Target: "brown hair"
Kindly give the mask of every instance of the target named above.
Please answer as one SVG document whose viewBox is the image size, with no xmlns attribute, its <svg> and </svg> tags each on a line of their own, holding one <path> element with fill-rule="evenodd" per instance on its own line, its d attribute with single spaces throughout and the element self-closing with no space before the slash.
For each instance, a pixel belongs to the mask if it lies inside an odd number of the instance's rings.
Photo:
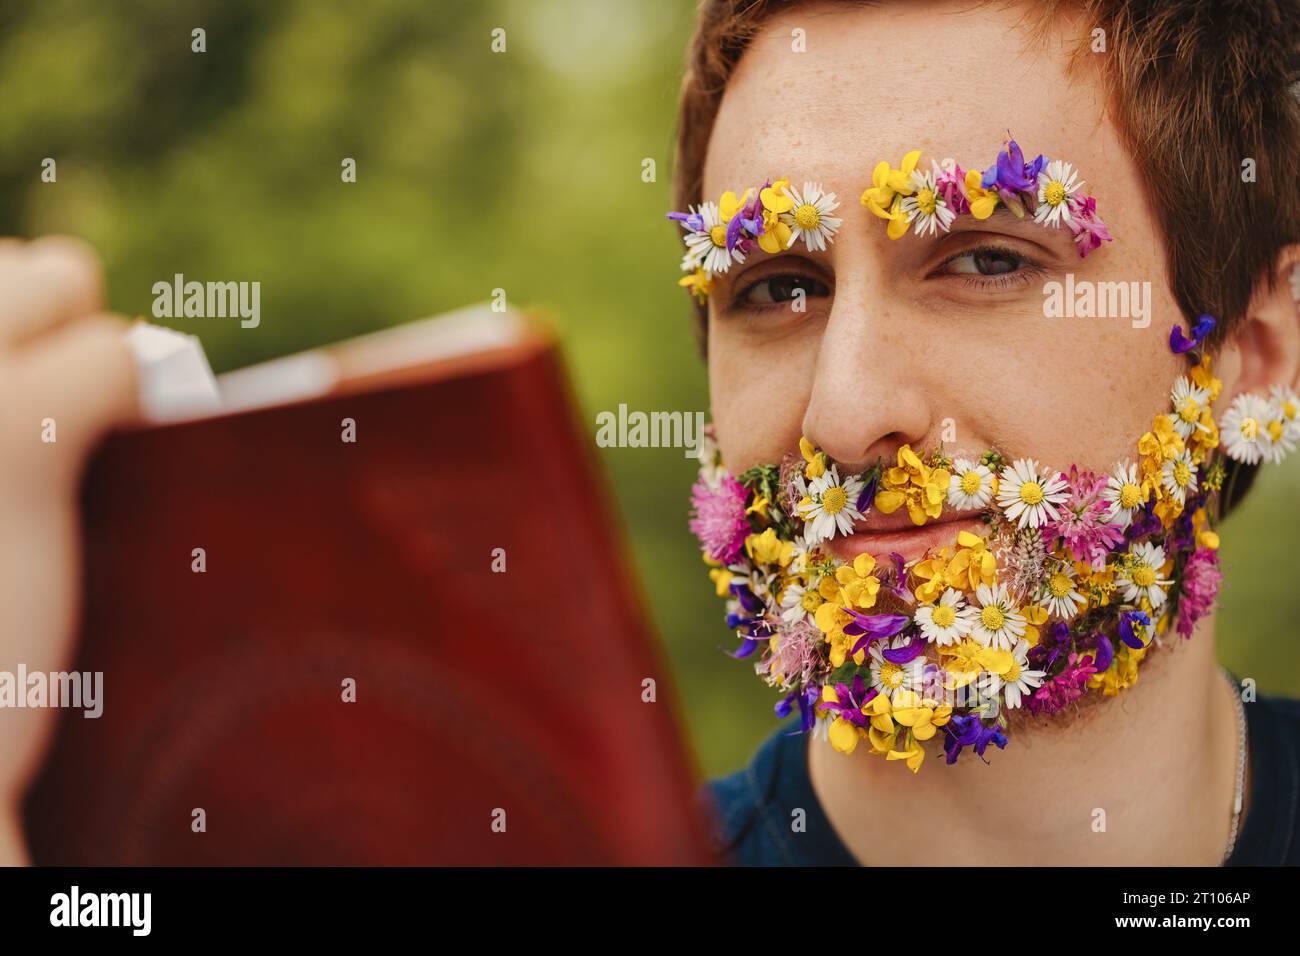
<svg viewBox="0 0 1300 956">
<path fill-rule="evenodd" d="M 1104 31 L 1107 43 L 1103 72 L 1111 114 L 1144 182 L 1166 242 L 1166 262 L 1172 293 L 1188 320 L 1208 312 L 1220 320 L 1215 340 L 1246 314 L 1255 284 L 1262 278 L 1273 288 L 1275 258 L 1286 245 L 1300 242 L 1300 48 L 1300 0 L 1046 0 L 1032 5 L 1037 29 L 1046 30 L 1055 16 L 1071 6 Z M 701 0 L 680 97 L 674 187 L 675 209 L 700 202 L 705 154 L 725 87 L 748 44 L 771 14 L 799 5 L 796 0 Z M 697 336 L 706 345 L 706 310 L 698 307 Z M 1255 182 L 1242 183 L 1242 163 L 1255 160 Z M 861 6 L 864 0 L 839 0 Z M 1085 33 L 1081 53 L 1091 38 Z"/>
</svg>

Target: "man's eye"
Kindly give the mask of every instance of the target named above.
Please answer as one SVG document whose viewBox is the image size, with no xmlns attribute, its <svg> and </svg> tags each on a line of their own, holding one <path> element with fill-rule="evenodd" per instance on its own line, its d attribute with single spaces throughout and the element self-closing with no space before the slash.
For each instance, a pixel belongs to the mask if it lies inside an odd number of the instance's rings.
<svg viewBox="0 0 1300 956">
<path fill-rule="evenodd" d="M 828 296 L 830 292 L 828 284 L 807 276 L 782 274 L 765 277 L 746 287 L 739 298 L 739 304 L 754 306 L 769 305 L 793 301 L 801 291 L 804 298 Z"/>
<path fill-rule="evenodd" d="M 1016 272 L 1024 265 L 1025 259 L 1010 250 L 989 248 L 975 250 L 957 255 L 944 263 L 943 270 L 948 275 L 999 276 Z"/>
</svg>

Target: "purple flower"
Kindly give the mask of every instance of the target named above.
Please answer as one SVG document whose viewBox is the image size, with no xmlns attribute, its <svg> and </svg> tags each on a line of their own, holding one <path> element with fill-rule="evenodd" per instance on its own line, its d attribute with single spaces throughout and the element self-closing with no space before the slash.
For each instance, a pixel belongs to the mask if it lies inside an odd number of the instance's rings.
<svg viewBox="0 0 1300 956">
<path fill-rule="evenodd" d="M 693 514 L 688 526 L 699 540 L 704 553 L 712 560 L 728 565 L 739 557 L 750 528 L 746 513 L 747 490 L 732 477 L 723 477 L 715 489 L 702 479 L 697 480 L 692 488 Z"/>
<path fill-rule="evenodd" d="M 821 703 L 826 711 L 832 712 L 856 726 L 865 728 L 869 723 L 869 719 L 863 712 L 862 707 L 877 696 L 878 692 L 873 688 L 867 689 L 861 675 L 859 674 L 854 677 L 851 687 L 841 683 L 834 684 L 837 701 Z"/>
<path fill-rule="evenodd" d="M 702 215 L 698 213 L 667 212 L 667 218 L 681 223 L 688 229 L 698 232 L 704 231 L 704 221 Z"/>
<path fill-rule="evenodd" d="M 1216 321 L 1213 317 L 1207 314 L 1202 314 L 1191 328 L 1192 338 L 1185 336 L 1180 326 L 1176 324 L 1171 328 L 1170 337 L 1170 348 L 1176 354 L 1182 354 L 1200 346 L 1205 337 L 1209 335 L 1215 327 Z"/>
<path fill-rule="evenodd" d="M 1021 149 L 1012 138 L 1007 145 L 1007 149 L 999 154 L 995 163 L 983 172 L 981 184 L 984 189 L 996 189 L 1003 203 L 1018 216 L 1024 216 L 1024 206 L 1019 194 L 1036 192 L 1038 175 L 1047 163 L 1046 158 L 1041 154 L 1030 163 L 1026 164 Z"/>
<path fill-rule="evenodd" d="M 865 516 L 868 512 L 877 490 L 880 475 L 879 471 L 873 470 L 864 482 L 864 486 L 855 503 L 856 509 Z"/>
<path fill-rule="evenodd" d="M 764 602 L 743 582 L 733 582 L 730 586 L 730 591 L 736 603 L 734 608 L 726 614 L 726 626 L 736 631 L 738 636 L 744 638 L 740 647 L 731 655 L 738 659 L 743 659 L 749 656 L 765 641 L 771 637 L 773 629 L 767 618 Z"/>
<path fill-rule="evenodd" d="M 1096 638 L 1096 651 L 1095 668 L 1098 673 L 1103 673 L 1108 670 L 1114 657 L 1114 650 L 1110 639 L 1103 634 L 1097 633 Z"/>
<path fill-rule="evenodd" d="M 1185 550 L 1191 550 L 1194 546 L 1195 530 L 1192 523 L 1192 517 L 1205 501 L 1200 495 L 1194 497 L 1190 496 L 1186 500 L 1184 510 L 1174 522 L 1167 537 L 1164 547 L 1167 555 Z M 1202 482 L 1204 476 L 1200 475 Z"/>
<path fill-rule="evenodd" d="M 1218 562 L 1218 556 L 1215 550 L 1203 547 L 1197 549 L 1187 561 L 1183 574 L 1178 606 L 1177 632 L 1185 639 L 1189 639 L 1196 622 L 1213 606 L 1222 577 Z"/>
<path fill-rule="evenodd" d="M 964 747 L 970 746 L 985 763 L 984 752 L 991 742 L 1000 749 L 1004 749 L 1008 739 L 996 723 L 986 726 L 977 715 L 955 716 L 945 725 L 946 737 L 944 745 L 947 764 L 955 763 Z"/>
<path fill-rule="evenodd" d="M 1159 518 L 1154 515 L 1154 507 L 1156 499 L 1153 495 L 1135 515 L 1133 520 L 1125 531 L 1126 539 L 1131 542 L 1161 531 L 1163 526 Z"/>
<path fill-rule="evenodd" d="M 741 252 L 747 252 L 753 244 L 752 240 L 763 233 L 764 229 L 760 201 L 761 190 L 772 185 L 769 181 L 754 192 L 754 197 L 738 211 L 727 225 L 726 236 L 726 246 L 729 253 L 738 246 Z"/>
<path fill-rule="evenodd" d="M 815 703 L 821 695 L 821 688 L 814 686 L 809 686 L 802 691 L 798 690 L 792 691 L 775 705 L 775 713 L 778 719 L 785 719 L 792 712 L 792 703 L 797 702 L 800 711 L 801 721 L 800 729 L 791 733 L 803 733 L 812 729 L 815 724 Z"/>
<path fill-rule="evenodd" d="M 906 571 L 904 558 L 899 552 L 891 552 L 890 557 L 894 564 L 893 568 L 883 567 L 879 576 L 882 587 L 901 600 L 910 602 L 912 598 L 911 592 L 906 586 Z"/>
<path fill-rule="evenodd" d="M 908 644 L 895 648 L 882 650 L 882 655 L 885 660 L 898 665 L 910 663 L 922 654 L 926 646 L 926 640 L 920 634 L 914 634 Z"/>
<path fill-rule="evenodd" d="M 853 646 L 850 656 L 857 654 L 859 650 L 876 640 L 893 636 L 899 633 L 909 624 L 911 619 L 904 615 L 877 614 L 873 615 L 863 614 L 852 609 L 844 608 L 853 620 L 843 628 L 844 635 L 852 637 L 862 636 Z"/>
<path fill-rule="evenodd" d="M 1124 644 L 1134 649 L 1143 649 L 1146 645 L 1144 638 L 1146 629 L 1150 627 L 1151 621 L 1147 613 L 1139 610 L 1125 612 L 1121 614 L 1119 627 L 1120 637 Z M 1135 626 L 1142 628 L 1142 634 L 1135 632 Z M 1099 671 L 1105 669 L 1098 667 Z"/>
</svg>

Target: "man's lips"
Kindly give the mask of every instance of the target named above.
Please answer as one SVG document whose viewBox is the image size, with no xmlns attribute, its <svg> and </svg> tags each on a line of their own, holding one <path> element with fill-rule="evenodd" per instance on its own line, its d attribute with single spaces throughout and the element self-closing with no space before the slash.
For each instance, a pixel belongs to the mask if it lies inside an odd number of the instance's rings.
<svg viewBox="0 0 1300 956">
<path fill-rule="evenodd" d="M 954 545 L 961 531 L 982 532 L 986 526 L 977 512 L 952 513 L 918 527 L 912 523 L 904 509 L 892 515 L 873 514 L 856 525 L 854 533 L 848 536 L 837 535 L 828 541 L 822 542 L 821 547 L 837 559 L 849 563 L 861 553 L 870 553 L 879 560 L 896 551 L 908 562 L 918 560 L 930 549 Z"/>
</svg>

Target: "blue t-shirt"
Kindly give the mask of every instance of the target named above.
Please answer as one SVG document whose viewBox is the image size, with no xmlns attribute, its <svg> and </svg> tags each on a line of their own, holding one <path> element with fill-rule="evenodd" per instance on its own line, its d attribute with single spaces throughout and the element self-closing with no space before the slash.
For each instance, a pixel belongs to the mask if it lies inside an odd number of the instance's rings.
<svg viewBox="0 0 1300 956">
<path fill-rule="evenodd" d="M 720 856 L 728 862 L 749 866 L 857 866 L 857 861 L 837 836 L 814 791 L 807 769 L 808 735 L 799 732 L 797 718 L 770 735 L 747 768 L 708 783 L 707 792 L 717 820 Z M 1300 717 L 1300 701 L 1262 698 L 1246 705 L 1251 765 L 1250 798 L 1228 866 L 1300 864 Z M 805 811 L 806 832 L 791 832 L 792 811 L 799 807 Z"/>
</svg>

